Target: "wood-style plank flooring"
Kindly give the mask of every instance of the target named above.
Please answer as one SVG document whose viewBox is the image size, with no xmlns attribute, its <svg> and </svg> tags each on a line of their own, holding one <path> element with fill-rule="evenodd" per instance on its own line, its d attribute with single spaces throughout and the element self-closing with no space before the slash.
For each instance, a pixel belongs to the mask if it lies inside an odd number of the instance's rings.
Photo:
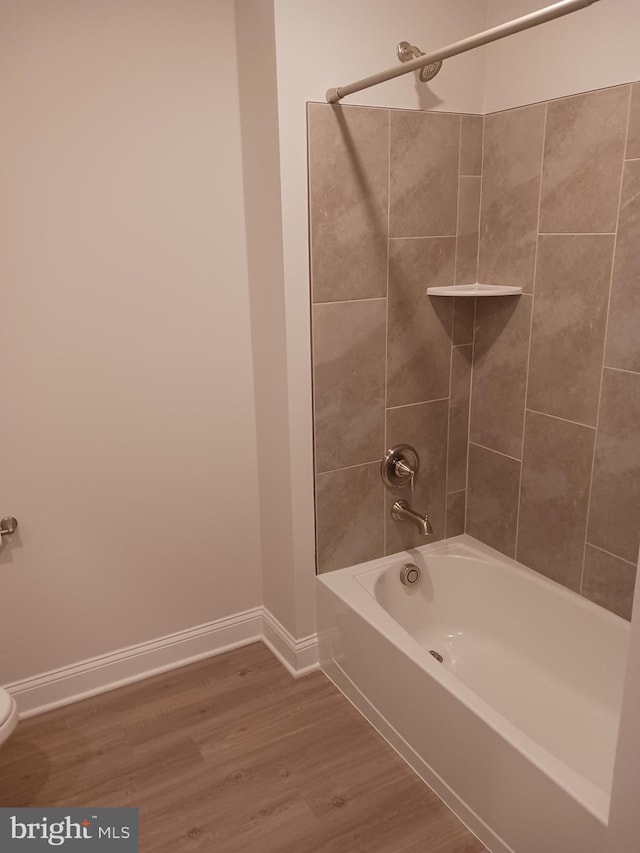
<svg viewBox="0 0 640 853">
<path fill-rule="evenodd" d="M 139 806 L 142 853 L 383 853 L 480 853 L 485 850 L 319 671 L 295 681 L 263 645 L 259 643 L 24 721 L 0 752 L 0 807 L 75 806 Z"/>
</svg>

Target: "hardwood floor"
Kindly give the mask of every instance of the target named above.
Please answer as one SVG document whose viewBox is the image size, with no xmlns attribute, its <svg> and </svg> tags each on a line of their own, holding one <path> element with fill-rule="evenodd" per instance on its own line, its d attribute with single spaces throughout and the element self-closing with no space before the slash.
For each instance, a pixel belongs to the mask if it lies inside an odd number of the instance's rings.
<svg viewBox="0 0 640 853">
<path fill-rule="evenodd" d="M 485 850 L 319 671 L 295 681 L 263 645 L 259 643 L 22 722 L 0 753 L 0 806 L 127 806 L 140 807 L 141 853 L 407 853 L 480 853 Z"/>
</svg>

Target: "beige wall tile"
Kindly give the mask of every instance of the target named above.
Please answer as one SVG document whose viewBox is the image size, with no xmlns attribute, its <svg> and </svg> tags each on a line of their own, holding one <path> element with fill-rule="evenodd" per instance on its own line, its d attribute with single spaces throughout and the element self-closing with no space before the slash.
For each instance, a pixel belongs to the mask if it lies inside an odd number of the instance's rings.
<svg viewBox="0 0 640 853">
<path fill-rule="evenodd" d="M 614 241 L 614 235 L 555 235 L 540 237 L 535 292 L 527 407 L 538 411 L 595 426 L 597 417 Z"/>
<path fill-rule="evenodd" d="M 463 534 L 465 531 L 466 494 L 466 491 L 460 491 L 447 495 L 445 536 L 448 538 Z"/>
<path fill-rule="evenodd" d="M 638 325 L 640 314 L 640 287 L 638 282 L 640 267 L 640 160 L 625 163 L 618 232 L 617 237 L 605 360 L 608 366 L 624 369 L 640 371 L 640 337 Z"/>
<path fill-rule="evenodd" d="M 384 555 L 384 521 L 383 517 L 384 491 L 379 472 L 379 462 L 316 475 L 317 555 L 317 565 L 320 573 L 360 563 Z"/>
<path fill-rule="evenodd" d="M 454 304 L 453 315 L 453 338 L 452 342 L 454 346 L 473 343 L 474 335 L 475 311 L 476 299 L 471 297 L 458 297 L 453 299 Z"/>
<path fill-rule="evenodd" d="M 390 137 L 390 237 L 444 236 L 456 234 L 456 215 L 459 157 L 460 115 L 433 112 L 392 110 Z"/>
<path fill-rule="evenodd" d="M 615 230 L 629 98 L 629 86 L 622 86 L 551 101 L 548 106 L 540 217 L 540 232 L 611 232 Z"/>
<path fill-rule="evenodd" d="M 635 83 L 632 87 L 631 101 L 626 150 L 626 158 L 631 159 L 640 158 L 640 83 Z"/>
<path fill-rule="evenodd" d="M 312 296 L 314 302 L 322 302 L 373 297 L 386 295 L 387 277 L 389 114 L 388 110 L 309 104 L 309 160 Z"/>
<path fill-rule="evenodd" d="M 480 177 L 460 177 L 459 185 L 456 269 L 455 284 L 469 284 L 477 281 L 477 268 L 481 179 Z"/>
<path fill-rule="evenodd" d="M 479 115 L 461 115 L 460 167 L 460 175 L 482 175 L 482 157 L 484 117 Z"/>
<path fill-rule="evenodd" d="M 518 297 L 482 298 L 477 300 L 470 438 L 476 443 L 519 459 L 521 455 L 525 400 L 526 379 L 532 297 L 527 295 Z"/>
<path fill-rule="evenodd" d="M 605 369 L 604 374 L 597 440 L 588 533 L 587 538 L 590 543 L 633 563 L 637 562 L 640 531 L 640 374 Z"/>
<path fill-rule="evenodd" d="M 584 573 L 582 587 L 582 594 L 589 599 L 624 618 L 630 620 L 632 613 L 633 598 L 636 575 L 636 565 L 622 560 L 606 553 L 587 544 L 585 554 Z"/>
<path fill-rule="evenodd" d="M 595 435 L 595 430 L 544 415 L 527 412 L 522 477 L 517 555 L 519 561 L 575 591 L 580 589 Z"/>
<path fill-rule="evenodd" d="M 444 538 L 445 528 L 447 436 L 448 400 L 434 402 L 387 410 L 387 447 L 403 443 L 412 445 L 419 453 L 420 467 L 413 494 L 408 488 L 394 490 L 386 489 L 386 553 L 388 554 Z M 423 514 L 428 512 L 434 531 L 434 536 L 429 539 L 424 538 L 412 524 L 391 520 L 391 506 L 396 499 L 407 499 L 412 509 Z"/>
<path fill-rule="evenodd" d="M 613 611 L 629 619 L 640 530 L 640 337 L 636 329 L 640 308 L 640 167 L 640 83 L 633 88 L 607 340 L 604 335 L 613 245 L 617 214 L 629 89 L 623 86 L 549 102 L 536 105 L 483 117 L 311 105 L 309 114 L 313 301 L 342 303 L 314 306 L 314 363 L 317 475 L 318 562 L 323 572 L 424 543 L 413 527 L 391 521 L 389 508 L 396 497 L 406 498 L 417 511 L 430 513 L 438 538 L 457 535 L 466 532 L 573 589 Z M 386 444 L 407 442 L 418 447 L 423 465 L 416 492 L 386 493 L 379 477 L 379 461 L 385 447 L 385 366 L 387 374 Z M 538 244 L 536 295 L 488 300 L 427 298 L 426 286 L 472 282 L 519 284 L 531 293 Z M 530 365 L 527 422 L 523 461 L 519 535 L 516 546 L 530 323 L 534 304 Z M 467 491 L 467 409 L 474 333 L 475 353 Z M 603 347 L 606 366 L 621 370 L 605 370 L 597 437 L 595 431 Z M 474 267 L 479 203 L 481 208 L 479 275 Z M 594 443 L 595 459 L 590 518 L 586 518 Z M 388 331 L 385 341 L 386 300 L 387 288 L 387 244 L 389 248 Z M 391 238 L 387 241 L 387 208 L 391 215 Z M 587 521 L 589 542 L 583 559 Z"/>
<path fill-rule="evenodd" d="M 427 286 L 452 284 L 454 271 L 455 238 L 390 240 L 387 403 L 389 407 L 448 397 L 453 304 L 451 299 L 426 296 Z"/>
<path fill-rule="evenodd" d="M 483 283 L 521 286 L 530 292 L 533 285 L 544 128 L 546 105 L 541 104 L 485 116 L 481 225 L 480 231 L 479 280 Z"/>
<path fill-rule="evenodd" d="M 510 557 L 515 555 L 518 497 L 520 478 L 520 462 L 470 443 L 469 452 L 469 471 L 467 495 L 467 508 L 466 529 L 467 533 Z"/>
<path fill-rule="evenodd" d="M 449 431 L 448 470 L 448 479 L 447 484 L 449 493 L 466 488 L 469 414 L 472 353 L 472 345 L 457 347 L 452 348 L 452 366 Z"/>
<path fill-rule="evenodd" d="M 320 304 L 313 308 L 314 405 L 316 467 L 318 471 L 326 471 L 372 461 L 382 455 L 384 440 L 386 299 L 376 299 L 351 302 Z"/>
</svg>

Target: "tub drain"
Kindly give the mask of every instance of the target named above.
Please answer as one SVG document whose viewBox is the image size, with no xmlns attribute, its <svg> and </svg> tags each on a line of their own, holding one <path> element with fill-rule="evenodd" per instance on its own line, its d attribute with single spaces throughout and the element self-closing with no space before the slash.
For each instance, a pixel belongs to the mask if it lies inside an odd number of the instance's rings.
<svg viewBox="0 0 640 853">
<path fill-rule="evenodd" d="M 443 656 L 436 651 L 434 650 L 429 650 L 429 654 L 433 656 L 438 662 L 442 663 L 443 661 Z"/>
</svg>

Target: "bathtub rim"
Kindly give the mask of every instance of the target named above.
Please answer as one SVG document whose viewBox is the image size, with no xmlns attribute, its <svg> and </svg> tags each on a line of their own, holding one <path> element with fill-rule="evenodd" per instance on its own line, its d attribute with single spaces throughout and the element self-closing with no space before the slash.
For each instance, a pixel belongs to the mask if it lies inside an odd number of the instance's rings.
<svg viewBox="0 0 640 853">
<path fill-rule="evenodd" d="M 351 572 L 353 577 L 357 578 L 371 596 L 376 600 L 372 584 L 362 582 L 370 576 L 377 577 L 388 565 L 389 561 L 406 556 L 410 558 L 415 552 L 454 556 L 466 559 L 474 559 L 481 558 L 505 567 L 541 587 L 552 586 L 558 595 L 587 611 L 592 612 L 600 618 L 615 625 L 628 627 L 630 622 L 552 579 L 505 555 L 467 534 L 462 534 L 458 536 L 398 552 L 360 564 L 335 571 L 340 572 Z M 326 572 L 317 577 L 325 578 L 336 572 Z"/>
<path fill-rule="evenodd" d="M 630 626 L 625 620 L 552 580 L 506 556 L 466 534 L 456 537 L 402 551 L 360 564 L 318 575 L 317 579 L 329 589 L 346 605 L 354 610 L 371 626 L 382 633 L 391 644 L 411 659 L 429 676 L 454 695 L 471 711 L 515 749 L 521 752 L 545 775 L 605 826 L 607 826 L 611 794 L 587 779 L 532 738 L 436 661 L 384 608 L 376 599 L 372 589 L 375 579 L 395 562 L 405 559 L 409 561 L 416 552 L 482 559 L 516 571 L 537 584 L 546 587 L 551 584 L 555 591 L 574 604 L 583 607 L 616 626 Z M 362 580 L 366 574 L 370 589 Z"/>
</svg>

